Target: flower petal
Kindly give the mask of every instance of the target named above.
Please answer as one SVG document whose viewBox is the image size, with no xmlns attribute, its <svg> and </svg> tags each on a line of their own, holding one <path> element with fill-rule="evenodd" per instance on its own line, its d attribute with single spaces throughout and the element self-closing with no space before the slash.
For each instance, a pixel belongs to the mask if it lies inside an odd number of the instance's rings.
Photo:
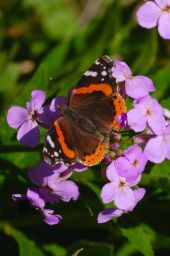
<svg viewBox="0 0 170 256">
<path fill-rule="evenodd" d="M 132 189 L 128 187 L 126 187 L 122 189 L 117 192 L 114 197 L 114 202 L 117 208 L 121 209 L 122 210 L 129 210 L 129 208 L 134 207 L 135 203 L 136 203 L 134 194 Z"/>
<path fill-rule="evenodd" d="M 46 177 L 51 176 L 53 174 L 52 167 L 44 161 L 41 161 L 39 165 L 35 167 L 30 168 L 28 171 L 28 175 L 30 180 L 35 184 L 39 186 L 47 186 L 47 179 L 44 178 L 48 178 Z"/>
<path fill-rule="evenodd" d="M 135 179 L 139 174 L 138 170 L 135 168 L 134 167 L 125 157 L 120 157 L 116 159 L 115 164 L 116 169 L 119 176 L 124 177 L 130 179 Z"/>
<path fill-rule="evenodd" d="M 108 183 L 104 185 L 101 192 L 101 196 L 103 203 L 109 203 L 113 201 L 114 199 L 114 197 L 118 187 L 118 184 L 111 182 L 112 183 Z"/>
<path fill-rule="evenodd" d="M 60 196 L 61 200 L 65 201 L 66 202 L 70 201 L 71 199 L 76 200 L 78 199 L 79 195 L 79 191 L 78 187 L 74 182 L 69 180 L 61 181 L 56 183 L 54 179 L 53 185 L 52 187 L 52 183 L 50 183 L 50 187 L 53 189 L 53 193 L 58 194 L 56 195 Z"/>
<path fill-rule="evenodd" d="M 162 37 L 165 39 L 170 39 L 170 13 L 168 12 L 163 12 L 161 16 L 160 17 L 158 24 L 158 29 L 159 33 L 161 36 Z"/>
<path fill-rule="evenodd" d="M 110 163 L 106 171 L 106 175 L 109 180 L 114 182 L 118 182 L 119 181 L 119 177 L 117 173 L 117 171 L 115 167 L 115 161 L 112 161 L 111 164 Z"/>
<path fill-rule="evenodd" d="M 133 145 L 135 146 L 130 146 L 127 151 L 126 149 L 124 152 L 124 155 L 130 162 L 138 172 L 138 174 L 144 171 L 145 166 L 147 162 L 147 157 L 142 153 L 142 149 L 137 145 Z"/>
<path fill-rule="evenodd" d="M 136 132 L 138 132 L 143 131 L 146 127 L 146 121 L 147 121 L 145 116 L 144 115 L 140 110 L 141 109 L 133 108 L 135 109 L 131 109 L 127 114 L 127 117 L 128 123 L 131 129 L 132 129 Z"/>
<path fill-rule="evenodd" d="M 145 28 L 152 28 L 156 26 L 158 22 L 158 20 L 161 14 L 161 9 L 152 1 L 147 1 L 146 3 L 141 6 L 138 10 L 136 14 L 139 25 Z"/>
<path fill-rule="evenodd" d="M 24 200 L 27 200 L 27 196 L 24 194 L 12 194 L 12 199 L 16 202 Z"/>
<path fill-rule="evenodd" d="M 142 201 L 142 199 L 144 196 L 146 192 L 147 191 L 143 188 L 139 188 L 134 190 L 133 191 L 135 197 L 136 205 L 141 199 Z"/>
<path fill-rule="evenodd" d="M 104 223 L 111 220 L 112 218 L 116 217 L 120 217 L 123 213 L 123 211 L 119 209 L 113 208 L 108 208 L 110 209 L 106 209 L 102 211 L 98 214 L 97 221 L 99 223 Z"/>
<path fill-rule="evenodd" d="M 29 117 L 29 113 L 28 113 L 27 109 L 26 109 L 22 107 L 16 106 L 11 107 L 8 111 L 7 116 L 7 122 L 9 126 L 13 128 L 17 128 L 21 126 Z"/>
<path fill-rule="evenodd" d="M 139 146 L 135 145 L 134 146 L 130 146 L 128 149 L 123 152 L 123 154 L 132 164 L 135 160 L 140 158 L 142 154 L 142 150 Z"/>
<path fill-rule="evenodd" d="M 142 76 L 133 76 L 132 78 L 126 79 L 125 83 L 125 87 L 126 93 L 127 95 L 135 99 L 138 99 L 146 96 L 150 93 L 149 92 L 154 90 L 154 87 L 152 82 L 149 78 Z"/>
<path fill-rule="evenodd" d="M 31 101 L 27 103 L 27 107 L 29 111 L 30 112 L 35 111 L 39 111 L 37 110 L 41 109 L 42 106 L 45 101 L 45 99 L 46 95 L 44 91 L 40 90 L 33 90 L 31 94 Z"/>
<path fill-rule="evenodd" d="M 44 126 L 48 128 L 51 128 L 54 123 L 55 120 L 59 117 L 59 113 L 57 111 L 53 112 L 50 109 L 50 105 L 47 105 L 43 107 L 39 110 L 41 111 L 38 111 L 37 116 L 37 121 L 43 125 L 41 126 Z"/>
<path fill-rule="evenodd" d="M 147 156 L 148 160 L 154 163 L 160 163 L 165 159 L 166 155 L 167 148 L 166 144 L 163 140 L 163 136 L 158 136 L 154 138 L 153 138 L 148 141 L 144 150 L 145 155 Z"/>
<path fill-rule="evenodd" d="M 114 63 L 114 65 L 112 69 L 112 76 L 116 78 L 116 82 L 118 83 L 119 82 L 125 81 L 126 77 L 127 76 L 131 76 L 132 74 L 132 73 L 129 67 L 125 62 L 117 60 L 115 60 Z"/>
<path fill-rule="evenodd" d="M 150 116 L 148 116 L 148 125 L 156 135 L 162 135 L 163 132 L 165 128 L 165 118 L 162 116 L 158 114 L 154 114 Z"/>
<path fill-rule="evenodd" d="M 50 225 L 53 225 L 57 224 L 62 220 L 62 216 L 55 214 L 54 215 L 54 210 L 47 209 L 43 209 L 41 212 L 43 216 L 45 222 Z"/>
<path fill-rule="evenodd" d="M 36 208 L 42 209 L 43 207 L 44 209 L 45 203 L 45 202 L 43 198 L 42 199 L 38 192 L 38 190 L 34 189 L 28 189 L 26 195 L 28 200 L 31 204 L 33 206 Z"/>
<path fill-rule="evenodd" d="M 166 158 L 170 160 L 170 126 L 169 124 L 166 130 L 166 134 L 165 137 L 167 149 L 166 156 Z"/>
<path fill-rule="evenodd" d="M 162 8 L 164 8 L 168 5 L 170 5 L 170 0 L 155 0 L 155 1 L 158 5 L 159 6 Z"/>
<path fill-rule="evenodd" d="M 127 210 L 129 211 L 132 211 L 136 206 L 139 201 L 142 200 L 143 196 L 144 197 L 146 190 L 143 188 L 139 188 L 134 190 L 133 191 L 135 199 L 135 204 L 131 207 Z"/>
<path fill-rule="evenodd" d="M 87 170 L 88 167 L 78 162 L 74 164 L 70 167 L 76 172 L 81 172 Z"/>
<path fill-rule="evenodd" d="M 17 139 L 20 143 L 25 145 L 29 147 L 34 147 L 38 145 L 40 136 L 39 130 L 37 122 L 30 120 L 26 120 L 19 129 L 17 135 Z"/>
<path fill-rule="evenodd" d="M 166 158 L 169 160 L 170 160 L 170 138 L 168 139 L 168 143 L 167 143 L 167 152 L 166 152 Z M 170 137 L 170 136 L 169 136 Z"/>
</svg>

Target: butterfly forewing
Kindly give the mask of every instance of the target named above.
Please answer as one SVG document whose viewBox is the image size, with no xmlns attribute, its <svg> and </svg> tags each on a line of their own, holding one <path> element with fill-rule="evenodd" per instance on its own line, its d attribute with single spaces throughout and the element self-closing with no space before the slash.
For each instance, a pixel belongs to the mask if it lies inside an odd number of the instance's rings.
<svg viewBox="0 0 170 256">
<path fill-rule="evenodd" d="M 44 160 L 50 164 L 50 165 L 54 165 L 58 163 L 72 164 L 72 163 L 76 162 L 77 157 L 76 154 L 72 137 L 70 123 L 64 116 L 57 119 L 52 127 L 47 134 L 46 138 L 46 142 L 43 151 Z"/>
</svg>

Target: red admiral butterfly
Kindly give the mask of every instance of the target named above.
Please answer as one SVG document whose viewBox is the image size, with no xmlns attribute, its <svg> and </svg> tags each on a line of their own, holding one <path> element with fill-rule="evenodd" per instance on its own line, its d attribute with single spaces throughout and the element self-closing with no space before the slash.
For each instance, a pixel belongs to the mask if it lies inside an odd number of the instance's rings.
<svg viewBox="0 0 170 256">
<path fill-rule="evenodd" d="M 76 162 L 79 162 L 85 165 L 90 166 L 98 164 L 103 158 L 108 147 L 109 139 L 113 130 L 119 130 L 120 125 L 117 119 L 121 114 L 126 112 L 125 102 L 118 92 L 118 90 L 111 71 L 114 62 L 107 56 L 102 56 L 100 59 L 96 60 L 94 64 L 84 73 L 77 85 L 72 91 L 69 101 L 69 106 L 60 105 L 58 108 L 62 116 L 55 121 L 53 127 L 48 133 L 46 139 L 46 143 L 43 150 L 44 160 L 50 164 L 54 165 L 60 162 L 63 162 L 70 165 Z"/>
</svg>

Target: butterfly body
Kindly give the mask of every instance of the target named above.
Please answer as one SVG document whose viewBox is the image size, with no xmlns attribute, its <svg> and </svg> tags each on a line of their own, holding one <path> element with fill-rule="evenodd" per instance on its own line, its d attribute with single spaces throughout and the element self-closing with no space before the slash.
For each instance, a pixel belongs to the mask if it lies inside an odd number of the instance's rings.
<svg viewBox="0 0 170 256">
<path fill-rule="evenodd" d="M 94 123 L 89 119 L 85 117 L 80 114 L 74 109 L 72 107 L 64 106 L 59 106 L 59 110 L 61 114 L 67 118 L 69 122 L 71 122 L 76 125 L 77 125 L 84 130 L 88 132 L 92 132 L 92 133 L 96 132 L 96 127 Z"/>
<path fill-rule="evenodd" d="M 74 89 L 73 89 L 70 97 L 68 106 L 59 105 L 57 107 L 61 114 L 61 116 L 55 121 L 54 125 L 47 135 L 46 142 L 43 152 L 45 161 L 52 165 L 54 165 L 59 162 L 63 162 L 66 164 L 71 165 L 76 162 L 80 162 L 88 166 L 92 166 L 98 164 L 103 158 L 109 142 L 109 136 L 112 130 L 116 130 L 120 128 L 117 119 L 121 114 L 126 112 L 124 101 L 118 92 L 115 82 L 111 75 L 111 69 L 113 65 L 113 61 L 107 56 L 103 56 L 92 65 L 84 74 Z"/>
</svg>

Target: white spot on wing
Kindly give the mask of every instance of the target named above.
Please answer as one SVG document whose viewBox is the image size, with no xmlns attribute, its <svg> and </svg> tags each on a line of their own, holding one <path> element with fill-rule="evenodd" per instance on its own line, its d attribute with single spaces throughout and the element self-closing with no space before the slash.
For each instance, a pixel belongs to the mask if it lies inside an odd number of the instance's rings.
<svg viewBox="0 0 170 256">
<path fill-rule="evenodd" d="M 93 71 L 89 71 L 89 70 L 84 73 L 85 76 L 89 76 L 96 77 L 97 76 L 97 72 Z"/>
<path fill-rule="evenodd" d="M 54 156 L 58 157 L 59 156 L 58 152 L 55 151 L 54 154 Z"/>
<path fill-rule="evenodd" d="M 50 136 L 48 134 L 47 139 L 47 140 L 51 147 L 54 148 L 55 146 L 55 145 L 52 140 Z"/>
<path fill-rule="evenodd" d="M 101 74 L 102 76 L 106 76 L 107 74 L 107 72 L 106 71 L 102 71 Z"/>
</svg>

